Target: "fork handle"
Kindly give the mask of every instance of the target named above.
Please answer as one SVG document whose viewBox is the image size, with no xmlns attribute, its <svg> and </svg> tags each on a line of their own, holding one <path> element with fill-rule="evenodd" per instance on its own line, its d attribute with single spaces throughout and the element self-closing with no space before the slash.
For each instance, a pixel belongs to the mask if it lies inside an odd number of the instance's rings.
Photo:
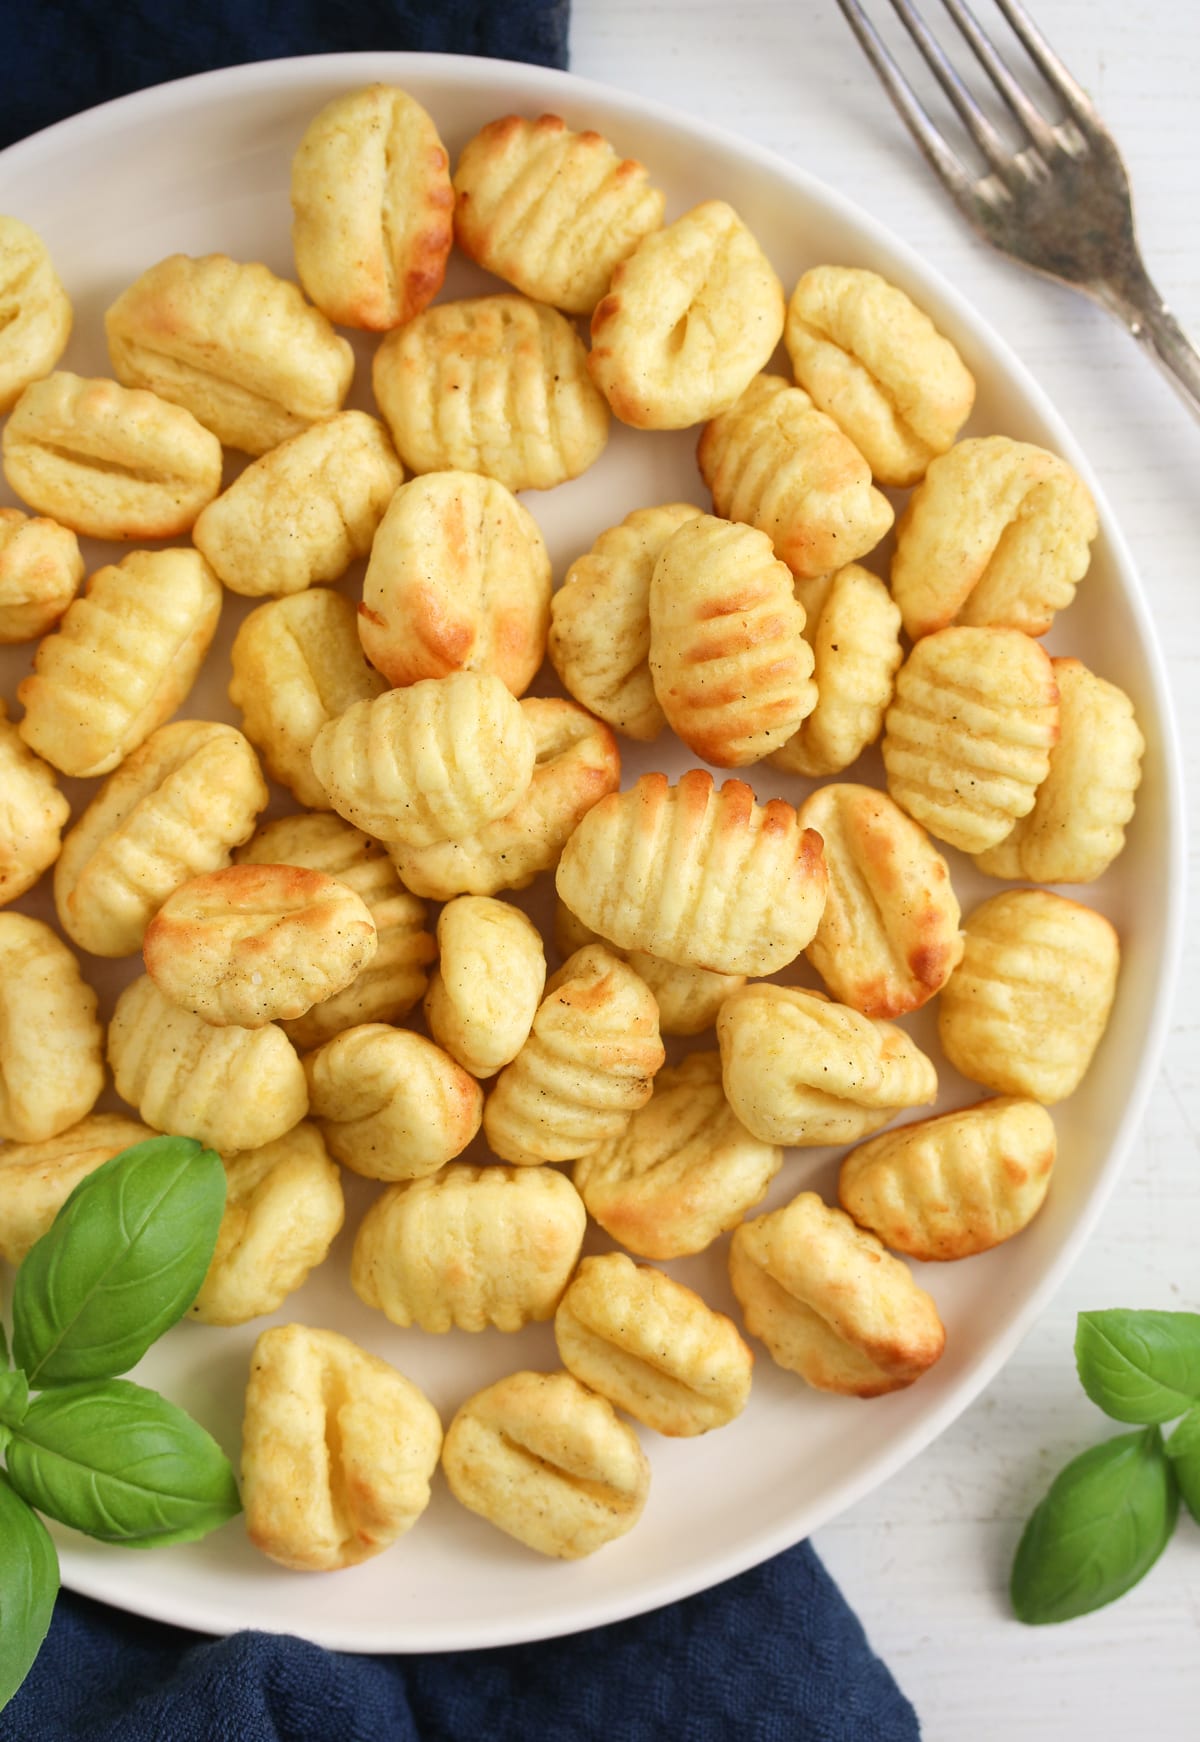
<svg viewBox="0 0 1200 1742">
<path fill-rule="evenodd" d="M 1120 278 L 1104 281 L 1093 286 L 1095 296 L 1126 328 L 1166 375 L 1194 416 L 1200 419 L 1200 354 L 1171 312 L 1149 277 L 1139 266 Z"/>
</svg>

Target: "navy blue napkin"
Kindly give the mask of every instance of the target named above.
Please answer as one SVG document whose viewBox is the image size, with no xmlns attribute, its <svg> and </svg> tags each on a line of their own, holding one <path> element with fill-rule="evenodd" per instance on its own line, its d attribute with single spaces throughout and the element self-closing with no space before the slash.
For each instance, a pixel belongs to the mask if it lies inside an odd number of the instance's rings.
<svg viewBox="0 0 1200 1742">
<path fill-rule="evenodd" d="M 115 1612 L 81 1597 L 61 1597 L 51 1633 L 29 1678 L 0 1718 L 0 1742 L 914 1742 L 919 1733 L 914 1711 L 868 1645 L 861 1628 L 809 1546 L 804 1543 L 736 1579 L 649 1615 L 536 1645 L 425 1656 L 360 1657 L 326 1651 L 293 1638 L 246 1631 L 217 1642 Z"/>
<path fill-rule="evenodd" d="M 358 0 L 177 0 L 0 0 L 0 147 L 86 108 L 150 85 L 225 66 L 303 54 L 395 50 L 462 53 L 566 67 L 570 0 Z"/>
<path fill-rule="evenodd" d="M 642 1617 L 541 1644 L 466 1654 L 372 1657 L 330 1652 L 295 1638 L 246 1631 L 218 1641 L 133 1617 L 66 1592 L 60 1597 L 49 1636 L 27 1681 L 0 1717 L 0 1742 L 482 1742 L 873 1742 L 910 1742 L 919 1735 L 915 1716 L 809 1545 L 804 1544 L 708 1592 Z M 303 53 L 395 49 L 460 52 L 563 66 L 567 57 L 568 0 L 387 0 L 357 8 L 346 0 L 206 0 L 198 7 L 152 0 L 0 0 L 0 145 L 128 90 L 220 66 Z"/>
</svg>

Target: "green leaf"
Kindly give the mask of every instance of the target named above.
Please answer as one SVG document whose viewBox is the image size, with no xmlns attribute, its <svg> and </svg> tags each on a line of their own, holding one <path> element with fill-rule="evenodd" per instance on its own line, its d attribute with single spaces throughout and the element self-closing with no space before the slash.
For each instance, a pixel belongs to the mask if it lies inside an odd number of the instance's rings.
<svg viewBox="0 0 1200 1742">
<path fill-rule="evenodd" d="M 1115 1420 L 1143 1424 L 1160 1424 L 1174 1419 L 1200 1400 L 1200 1314 L 1184 1312 L 1116 1310 L 1079 1314 L 1075 1351 L 1080 1380 L 1090 1399 Z"/>
<path fill-rule="evenodd" d="M 29 1251 L 17 1274 L 13 1297 L 13 1354 L 33 1385 L 43 1387 L 111 1377 L 131 1369 L 153 1342 L 188 1309 L 207 1273 L 224 1209 L 225 1173 L 219 1157 L 190 1138 L 160 1137 L 138 1144 L 108 1161 L 74 1188 L 46 1235 Z"/>
<path fill-rule="evenodd" d="M 1160 1555 L 1174 1529 L 1178 1510 L 1178 1493 L 1158 1426 L 1108 1440 L 1071 1461 L 1060 1473 L 1026 1525 L 1015 1556 L 1011 1581 L 1011 1602 L 1018 1619 L 1033 1625 L 1064 1621 L 1089 1612 L 1115 1600 L 1139 1581 Z"/>
<path fill-rule="evenodd" d="M 54 1544 L 42 1523 L 0 1474 L 0 1709 L 5 1706 L 20 1686 L 32 1666 L 48 1630 L 59 1585 L 59 1570 Z"/>
<path fill-rule="evenodd" d="M 156 1393 L 119 1378 L 100 1383 L 59 1388 L 35 1399 L 13 1436 L 6 1459 L 13 1487 L 29 1505 L 99 1540 L 138 1546 L 161 1546 L 198 1539 L 235 1515 L 241 1506 L 232 1466 L 211 1436 L 179 1408 Z"/>
<path fill-rule="evenodd" d="M 28 1405 L 28 1386 L 24 1374 L 18 1370 L 0 1371 L 0 1450 L 4 1449 L 10 1439 L 12 1429 L 22 1420 Z"/>
<path fill-rule="evenodd" d="M 1193 1517 L 1200 1523 L 1200 1404 L 1185 1415 L 1167 1442 L 1166 1449 L 1182 1498 Z"/>
</svg>

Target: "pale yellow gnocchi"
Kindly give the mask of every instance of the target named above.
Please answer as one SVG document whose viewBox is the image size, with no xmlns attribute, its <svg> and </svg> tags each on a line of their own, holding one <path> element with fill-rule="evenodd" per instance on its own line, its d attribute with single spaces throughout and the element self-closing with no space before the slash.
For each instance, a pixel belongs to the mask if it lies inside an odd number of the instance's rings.
<svg viewBox="0 0 1200 1742">
<path fill-rule="evenodd" d="M 599 456 L 608 440 L 608 406 L 588 375 L 586 351 L 573 325 L 553 308 L 515 295 L 497 295 L 434 305 L 383 341 L 373 359 L 374 394 L 403 462 L 416 474 L 451 469 L 484 473 L 512 490 L 551 488 L 583 473 Z"/>
<path fill-rule="evenodd" d="M 874 1020 L 809 990 L 755 983 L 727 999 L 716 1021 L 725 1094 L 735 1114 L 749 1130 L 766 1142 L 803 1147 L 852 1142 L 886 1124 L 901 1110 L 934 1102 L 938 1087 L 935 1066 L 904 1030 L 890 1023 Z"/>
<path fill-rule="evenodd" d="M 549 658 L 568 692 L 595 715 L 634 740 L 650 741 L 657 737 L 667 721 L 655 693 L 648 661 L 650 642 L 649 593 L 652 570 L 666 542 L 683 523 L 702 512 L 690 504 L 676 503 L 634 510 L 620 524 L 601 533 L 590 551 L 575 560 L 552 598 L 548 648 Z"/>
<path fill-rule="evenodd" d="M 228 865 L 232 849 L 248 838 L 269 794 L 252 747 L 235 727 L 221 723 L 186 720 L 162 726 L 111 775 L 66 836 L 54 873 L 54 899 L 59 922 L 70 939 L 93 954 L 110 957 L 130 954 L 140 949 L 146 926 L 171 892 L 192 877 Z"/>
<path fill-rule="evenodd" d="M 320 311 L 306 303 L 298 287 L 257 262 L 241 264 L 220 253 L 196 258 L 177 253 L 150 267 L 125 289 L 105 314 L 105 328 L 114 374 L 128 388 L 147 389 L 189 411 L 225 445 L 257 456 L 340 409 L 353 376 L 354 352 Z"/>
<path fill-rule="evenodd" d="M 919 640 L 898 672 L 894 699 L 886 715 L 882 751 L 889 794 L 907 813 L 939 839 L 968 853 L 979 853 L 1003 840 L 1016 822 L 1033 808 L 1037 790 L 1048 774 L 1050 755 L 1059 735 L 1059 698 L 1051 661 L 1038 643 L 1016 629 L 950 627 Z"/>
<path fill-rule="evenodd" d="M 794 808 L 779 799 L 760 807 L 746 783 L 730 779 L 717 790 L 709 773 L 690 769 L 673 788 L 665 774 L 646 774 L 631 788 L 604 799 L 587 813 L 564 847 L 555 880 L 559 897 L 586 926 L 625 949 L 646 951 L 665 960 L 731 974 L 769 975 L 790 962 L 812 939 L 826 898 L 826 875 L 819 836 L 800 827 Z"/>
<path fill-rule="evenodd" d="M 537 753 L 533 731 L 521 706 L 495 675 L 459 672 L 443 679 L 429 679 L 355 703 L 319 731 L 311 749 L 312 768 L 334 810 L 365 832 L 387 843 L 397 841 L 418 848 L 465 836 L 508 812 L 529 786 Z"/>
<path fill-rule="evenodd" d="M 749 228 L 730 204 L 710 198 L 664 228 L 651 232 L 615 270 L 607 293 L 593 310 L 588 368 L 614 412 L 624 422 L 644 429 L 678 429 L 701 423 L 727 409 L 769 359 L 784 329 L 784 297 L 779 279 Z"/>
<path fill-rule="evenodd" d="M 284 816 L 263 824 L 235 856 L 238 864 L 293 865 L 324 873 L 353 890 L 363 901 L 376 928 L 377 950 L 344 990 L 326 997 L 301 1016 L 281 1023 L 292 1042 L 300 1048 L 316 1048 L 347 1028 L 374 1022 L 394 1023 L 422 999 L 427 983 L 427 969 L 436 956 L 435 939 L 427 929 L 425 904 L 403 887 L 383 847 L 331 812 Z"/>
<path fill-rule="evenodd" d="M 424 1000 L 425 1013 L 433 1039 L 478 1081 L 489 1078 L 514 1059 L 528 1038 L 545 986 L 546 966 L 541 938 L 535 926 L 518 908 L 490 897 L 460 896 L 443 907 L 437 922 L 438 963 Z"/>
<path fill-rule="evenodd" d="M 484 1131 L 491 1148 L 504 1160 L 523 1165 L 568 1160 L 587 1153 L 623 1130 L 631 1114 L 651 1097 L 654 1076 L 664 1062 L 656 1002 L 646 986 L 627 965 L 598 944 L 577 952 L 551 977 L 523 1048 L 498 1076 L 484 1108 Z"/>
<path fill-rule="evenodd" d="M 10 411 L 27 385 L 51 372 L 66 346 L 73 326 L 72 305 L 43 240 L 33 229 L 14 216 L 0 214 L 0 416 Z"/>
<path fill-rule="evenodd" d="M 639 1266 L 623 1254 L 611 1253 L 584 1258 L 558 1306 L 553 1327 L 560 1358 L 577 1380 L 659 1433 L 673 1437 L 692 1437 L 728 1424 L 742 1412 L 749 1397 L 754 1357 L 730 1319 L 710 1308 L 696 1292 L 650 1266 Z"/>
<path fill-rule="evenodd" d="M 479 1129 L 483 1104 L 482 1092 L 475 1080 L 445 1052 L 421 1035 L 373 1022 L 345 1030 L 304 1059 L 312 1113 L 332 1154 L 346 1167 L 364 1177 L 384 1181 L 412 1180 L 435 1172 L 463 1151 Z"/>
<path fill-rule="evenodd" d="M 662 221 L 665 196 L 650 185 L 647 169 L 632 159 L 621 159 L 607 140 L 594 131 L 573 132 L 558 115 L 544 114 L 533 120 L 512 114 L 488 123 L 462 150 L 455 171 L 455 237 L 464 253 L 530 297 L 575 315 L 589 315 L 607 289 L 616 266 Z"/>
<path fill-rule="evenodd" d="M 298 277 L 315 305 L 338 324 L 378 331 L 401 326 L 425 308 L 441 287 L 453 239 L 452 214 L 454 203 L 448 157 L 431 117 L 413 97 L 396 86 L 377 83 L 333 98 L 309 121 L 293 160 L 291 177 L 292 237 Z"/>
<path fill-rule="evenodd" d="M 634 1113 L 624 1131 L 575 1162 L 573 1177 L 590 1214 L 608 1234 L 638 1256 L 662 1260 L 698 1253 L 741 1220 L 763 1197 L 782 1164 L 783 1148 L 754 1136 L 735 1115 L 724 1094 L 719 1053 L 694 1052 L 677 1065 L 664 1067 L 656 1076 L 651 1100 Z"/>
<path fill-rule="evenodd" d="M 748 382 L 738 398 L 708 423 L 699 442 L 698 463 L 718 515 L 753 526 L 770 536 L 777 556 L 799 577 L 814 577 L 842 567 L 871 551 L 893 525 L 891 503 L 873 486 L 868 463 L 833 421 L 815 407 L 807 393 L 775 375 L 759 375 Z"/>
<path fill-rule="evenodd" d="M 166 721 L 188 695 L 217 629 L 222 599 L 221 587 L 198 552 L 180 549 L 130 552 L 119 565 L 103 567 L 91 576 L 84 594 L 69 606 L 56 631 L 39 643 L 32 675 L 24 679 L 16 692 L 26 711 L 18 729 L 28 745 L 65 774 L 88 777 L 109 773 Z"/>
<path fill-rule="evenodd" d="M 648 660 L 656 697 L 670 726 L 695 754 L 716 767 L 741 767 L 757 761 L 786 744 L 817 704 L 812 648 L 804 637 L 805 610 L 794 594 L 791 571 L 774 557 L 770 538 L 752 528 L 704 514 L 686 520 L 667 541 L 654 565 L 649 592 L 650 642 Z"/>
<path fill-rule="evenodd" d="M 74 955 L 49 926 L 22 913 L 0 913 L 0 1137 L 28 1144 L 56 1137 L 90 1112 L 104 1086 L 103 1029 L 97 1015 L 98 996 L 84 980 Z"/>
<path fill-rule="evenodd" d="M 834 783 L 819 788 L 799 807 L 800 822 L 821 833 L 830 889 L 817 931 L 805 953 L 835 998 L 870 1017 L 889 1019 L 919 1008 L 942 989 L 963 956 L 959 903 L 952 886 L 948 864 L 927 836 L 884 792 L 852 783 Z"/>
<path fill-rule="evenodd" d="M 919 481 L 931 459 L 950 448 L 974 404 L 975 383 L 954 346 L 904 292 L 875 273 L 859 268 L 822 264 L 803 273 L 788 305 L 785 342 L 797 380 L 821 410 L 834 418 L 865 457 L 875 478 L 885 486 L 905 487 Z"/>
<path fill-rule="evenodd" d="M 567 1560 L 585 1557 L 628 1532 L 639 1519 L 649 1493 L 650 1466 L 632 1429 L 617 1417 L 611 1405 L 566 1373 L 513 1373 L 464 1401 L 447 1430 L 441 1463 L 451 1490 L 460 1503 L 536 1552 Z"/>
<path fill-rule="evenodd" d="M 416 893 L 434 900 L 448 900 L 459 894 L 488 895 L 527 887 L 539 873 L 555 868 L 566 843 L 581 820 L 600 799 L 619 788 L 621 767 L 620 754 L 612 730 L 572 702 L 555 698 L 526 697 L 518 704 L 533 735 L 535 754 L 532 779 L 511 810 L 469 834 L 419 848 L 406 841 L 391 841 L 388 851 L 403 882 Z"/>
<path fill-rule="evenodd" d="M 391 1546 L 414 1525 L 426 1508 L 442 1444 L 441 1420 L 425 1395 L 398 1370 L 336 1332 L 293 1324 L 269 1328 L 257 1339 L 252 1355 L 243 1416 L 241 1465 L 242 1495 L 249 1541 L 272 1560 L 298 1571 L 325 1571 L 358 1564 Z"/>
<path fill-rule="evenodd" d="M 965 921 L 965 956 L 939 1000 L 938 1036 L 947 1058 L 962 1074 L 1001 1094 L 1027 1096 L 1047 1104 L 1066 1098 L 1079 1086 L 1102 1038 L 1115 995 L 1120 961 L 1119 939 L 1112 923 L 1099 913 L 1047 890 L 1007 890 L 976 907 Z"/>
<path fill-rule="evenodd" d="M 223 1157 L 226 1185 L 225 1208 L 209 1268 L 188 1314 L 192 1319 L 211 1325 L 238 1325 L 276 1310 L 326 1257 L 345 1217 L 340 1170 L 330 1158 L 314 1125 L 303 1121 L 279 1139 L 258 1148 Z"/>
<path fill-rule="evenodd" d="M 312 748 L 319 733 L 356 703 L 382 695 L 388 684 L 361 656 L 354 605 L 344 596 L 323 587 L 257 606 L 241 623 L 231 648 L 232 680 L 227 694 L 241 712 L 243 731 L 258 750 L 269 775 L 291 790 L 297 801 L 312 808 L 327 809 L 330 799 L 312 767 Z"/>
<path fill-rule="evenodd" d="M 220 441 L 184 408 L 154 393 L 103 378 L 85 379 L 67 371 L 57 371 L 25 389 L 8 419 L 2 438 L 3 470 L 10 486 L 28 506 L 80 535 L 120 541 L 166 538 L 186 533 L 220 488 L 222 461 Z"/>
<path fill-rule="evenodd" d="M 804 633 L 813 650 L 817 703 L 791 738 L 768 759 L 782 772 L 813 776 L 836 774 L 849 767 L 880 734 L 886 709 L 893 696 L 895 676 L 903 658 L 900 642 L 900 614 L 881 579 L 855 563 L 831 574 L 795 580 L 796 597 L 806 615 Z"/>
<path fill-rule="evenodd" d="M 392 1185 L 372 1204 L 359 1228 L 351 1266 L 351 1284 L 359 1298 L 403 1328 L 414 1324 L 433 1334 L 456 1328 L 475 1333 L 491 1326 L 508 1333 L 551 1318 L 576 1264 L 586 1225 L 586 1212 L 567 1176 L 549 1168 L 523 1168 L 491 1164 L 478 1167 L 456 1161 L 429 1178 Z"/>
<path fill-rule="evenodd" d="M 893 1130 L 852 1150 L 841 1162 L 838 1186 L 839 1202 L 856 1223 L 873 1231 L 885 1245 L 923 1262 L 957 1260 L 984 1251 L 1022 1231 L 1040 1210 L 1049 1187 L 1056 1156 L 1056 1136 L 1052 1118 L 1036 1100 L 998 1098 Z"/>
<path fill-rule="evenodd" d="M 382 423 L 360 411 L 339 412 L 300 431 L 252 462 L 197 518 L 192 539 L 227 589 L 244 596 L 289 595 L 341 577 L 355 560 L 366 556 L 391 497 L 403 481 L 403 470 Z"/>
<path fill-rule="evenodd" d="M 18 898 L 36 883 L 44 870 L 54 863 L 61 849 L 61 832 L 71 812 L 68 801 L 58 786 L 54 769 L 24 745 L 17 726 L 8 720 L 5 703 L 0 697 L 0 907 Z"/>
<path fill-rule="evenodd" d="M 278 1139 L 305 1117 L 309 1105 L 304 1068 L 286 1036 L 273 1024 L 251 1030 L 232 1026 L 216 1027 L 171 1003 L 145 974 L 127 986 L 118 999 L 108 1031 L 108 1056 L 117 1092 L 154 1130 L 195 1138 L 223 1153 L 259 1148 Z"/>
<path fill-rule="evenodd" d="M 53 627 L 72 600 L 83 577 L 84 565 L 74 532 L 45 517 L 30 518 L 17 509 L 0 507 L 0 645 L 35 639 Z"/>
</svg>

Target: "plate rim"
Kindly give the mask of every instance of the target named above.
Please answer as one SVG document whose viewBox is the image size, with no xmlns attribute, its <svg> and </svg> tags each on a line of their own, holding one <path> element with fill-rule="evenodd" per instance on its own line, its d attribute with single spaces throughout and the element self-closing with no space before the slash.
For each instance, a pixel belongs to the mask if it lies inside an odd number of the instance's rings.
<svg viewBox="0 0 1200 1742">
<path fill-rule="evenodd" d="M 1091 463 L 1065 418 L 1006 339 L 945 275 L 900 235 L 842 191 L 755 140 L 661 102 L 565 70 L 480 56 L 367 50 L 347 53 L 302 55 L 235 64 L 146 87 L 72 115 L 0 150 L 0 179 L 62 149 L 77 150 L 132 115 L 138 122 L 185 107 L 189 96 L 218 88 L 231 97 L 345 78 L 359 84 L 379 79 L 452 77 L 480 90 L 494 88 L 500 68 L 560 101 L 596 101 L 761 166 L 854 227 L 872 247 L 897 259 L 938 297 L 1029 402 L 1093 493 L 1122 591 L 1137 623 L 1161 733 L 1165 790 L 1167 910 L 1163 928 L 1164 970 L 1143 1044 L 1137 1078 L 1083 1210 L 1041 1280 L 1013 1313 L 1007 1326 L 933 1410 L 895 1436 L 867 1468 L 835 1485 L 797 1521 L 795 1513 L 693 1571 L 658 1572 L 640 1581 L 636 1592 L 574 1602 L 567 1617 L 525 1623 L 510 1614 L 473 1628 L 471 1638 L 447 1641 L 442 1631 L 407 1624 L 404 1643 L 388 1645 L 339 1628 L 335 1612 L 324 1615 L 308 1639 L 350 1653 L 477 1650 L 554 1638 L 636 1616 L 720 1584 L 804 1540 L 888 1480 L 940 1436 L 980 1395 L 1006 1364 L 1079 1258 L 1116 1186 L 1159 1073 L 1181 973 L 1187 866 L 1186 801 L 1179 725 L 1163 653 L 1139 570 Z M 160 1599 L 139 1602 L 135 1592 L 113 1596 L 102 1574 L 106 1561 L 76 1554 L 57 1532 L 64 1587 L 136 1614 L 218 1636 L 237 1630 L 214 1613 L 206 1618 L 176 1601 L 167 1614 Z M 263 1618 L 255 1626 L 265 1632 L 288 1632 Z"/>
</svg>

